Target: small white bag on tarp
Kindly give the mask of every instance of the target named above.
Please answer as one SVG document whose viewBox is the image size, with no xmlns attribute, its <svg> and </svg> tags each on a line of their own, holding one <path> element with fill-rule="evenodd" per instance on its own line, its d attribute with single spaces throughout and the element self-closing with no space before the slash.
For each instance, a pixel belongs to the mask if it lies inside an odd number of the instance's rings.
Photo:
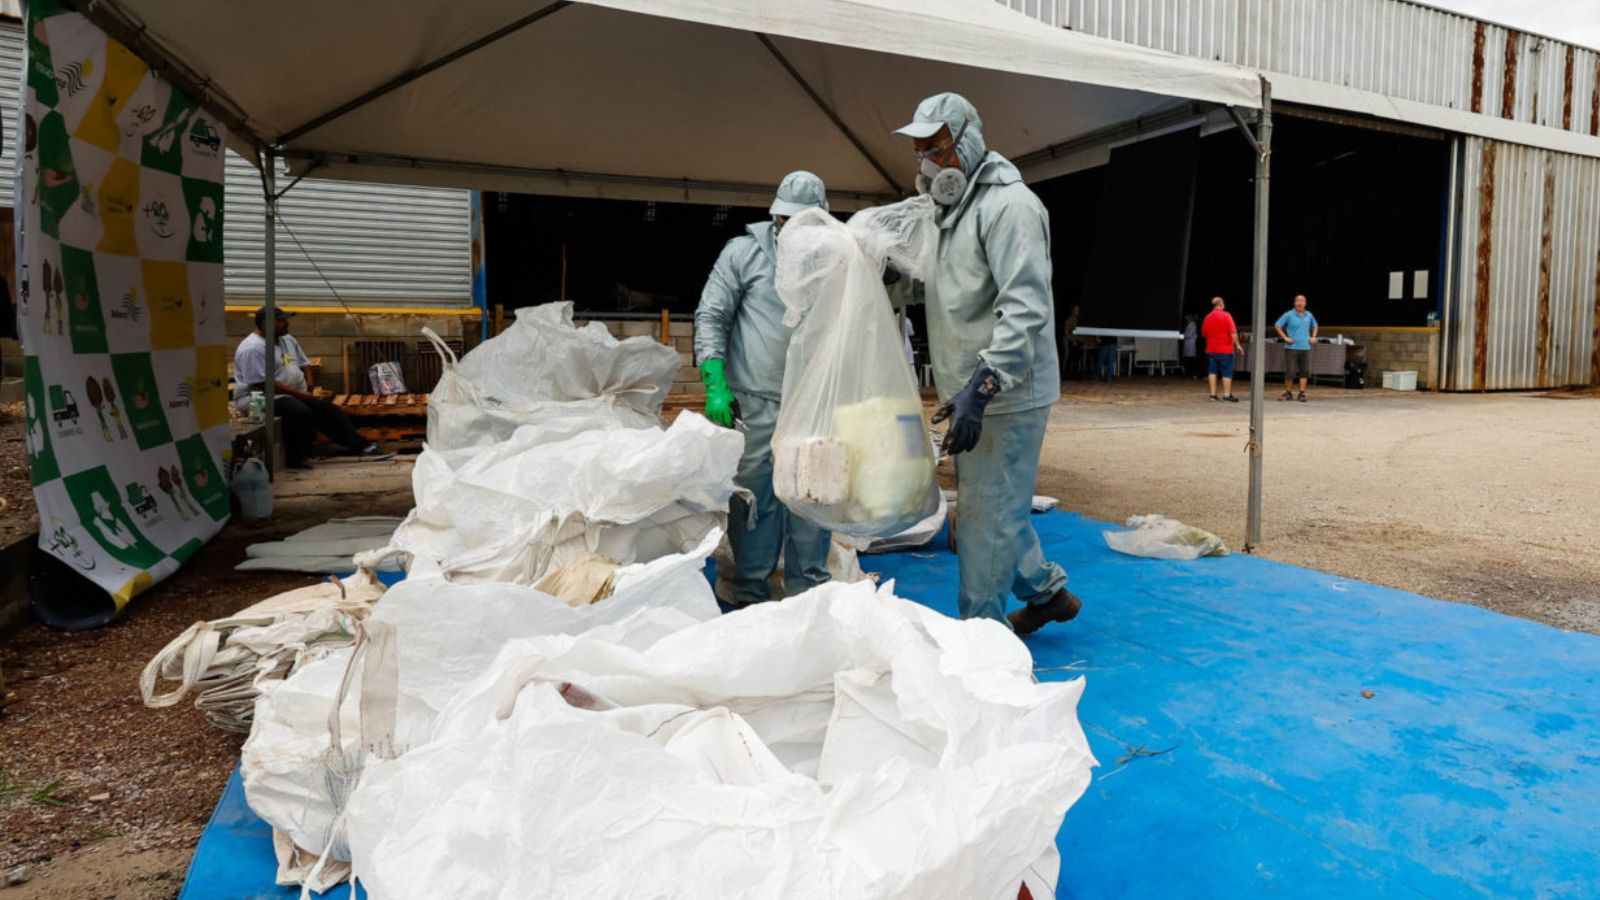
<svg viewBox="0 0 1600 900">
<path fill-rule="evenodd" d="M 550 414 L 554 405 L 578 401 L 598 401 L 629 428 L 655 424 L 680 362 L 677 351 L 646 336 L 616 340 L 601 323 L 592 322 L 580 329 L 573 325 L 573 303 L 561 302 L 520 309 L 511 327 L 459 357 L 431 329 L 422 329 L 443 360 L 443 375 L 429 398 L 427 444 L 434 449 L 445 450 L 488 445 L 508 439 L 522 425 L 537 423 Z"/>
<path fill-rule="evenodd" d="M 785 324 L 794 328 L 786 359 L 782 405 L 773 438 L 773 482 L 775 494 L 790 510 L 830 530 L 865 537 L 889 536 L 913 525 L 938 508 L 933 482 L 934 457 L 929 445 L 917 381 L 902 351 L 903 338 L 881 279 L 887 262 L 907 278 L 927 279 L 939 241 L 932 200 L 919 197 L 857 212 L 846 226 L 822 210 L 808 210 L 788 220 L 778 239 L 777 290 L 786 307 Z"/>
<path fill-rule="evenodd" d="M 516 641 L 445 707 L 429 743 L 395 760 L 370 763 L 346 808 L 353 872 L 372 895 L 387 898 L 637 897 L 811 900 L 900 897 L 940 900 L 1015 899 L 1024 883 L 1036 900 L 1053 898 L 1059 861 L 1053 842 L 1066 812 L 1088 786 L 1093 759 L 1075 712 L 1084 681 L 1036 683 L 1028 650 L 1004 627 L 986 620 L 956 621 L 866 583 L 829 584 L 783 602 L 763 604 L 666 634 L 649 646 L 624 646 L 603 632 Z"/>
</svg>

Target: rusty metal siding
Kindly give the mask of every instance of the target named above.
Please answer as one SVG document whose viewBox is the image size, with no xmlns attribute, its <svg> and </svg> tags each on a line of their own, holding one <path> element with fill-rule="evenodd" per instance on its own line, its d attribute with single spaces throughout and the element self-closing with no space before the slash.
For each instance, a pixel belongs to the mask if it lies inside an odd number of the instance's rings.
<svg viewBox="0 0 1600 900">
<path fill-rule="evenodd" d="M 1600 383 L 1600 212 L 1600 160 L 1469 137 L 1464 139 L 1461 180 L 1468 188 L 1461 193 L 1456 299 L 1451 308 L 1446 389 L 1499 390 Z"/>
<path fill-rule="evenodd" d="M 1178 54 L 1233 63 L 1271 73 L 1281 73 L 1444 107 L 1472 111 L 1584 134 L 1600 134 L 1600 52 L 1402 0 L 994 0 L 1044 23 Z M 1566 88 L 1569 58 L 1572 88 Z"/>
</svg>

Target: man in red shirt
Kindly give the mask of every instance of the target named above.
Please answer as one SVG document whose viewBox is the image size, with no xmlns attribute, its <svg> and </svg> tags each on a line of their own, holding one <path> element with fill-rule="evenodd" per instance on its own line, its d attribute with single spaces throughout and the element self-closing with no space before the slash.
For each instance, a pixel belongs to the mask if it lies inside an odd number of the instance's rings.
<svg viewBox="0 0 1600 900">
<path fill-rule="evenodd" d="M 1235 352 L 1243 352 L 1235 323 L 1231 315 L 1225 311 L 1225 302 L 1221 296 L 1212 298 L 1213 311 L 1204 319 L 1201 330 L 1205 341 L 1208 363 L 1208 384 L 1211 401 L 1239 402 L 1232 393 L 1232 386 Z M 1217 382 L 1220 375 L 1223 385 L 1223 395 L 1219 397 L 1217 390 Z"/>
</svg>

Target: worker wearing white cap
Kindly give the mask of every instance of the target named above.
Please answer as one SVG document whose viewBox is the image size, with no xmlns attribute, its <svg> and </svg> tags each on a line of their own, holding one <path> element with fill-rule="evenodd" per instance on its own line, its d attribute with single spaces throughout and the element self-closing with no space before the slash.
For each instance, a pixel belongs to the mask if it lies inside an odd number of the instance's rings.
<svg viewBox="0 0 1600 900">
<path fill-rule="evenodd" d="M 734 481 L 753 495 L 754 516 L 745 500 L 735 496 L 728 527 L 735 563 L 733 606 L 771 600 L 769 584 L 781 550 L 784 562 L 784 594 L 794 595 L 829 580 L 826 564 L 831 533 L 791 513 L 773 494 L 771 441 L 779 413 L 786 356 L 792 330 L 783 323 L 785 308 L 775 289 L 776 236 L 787 219 L 809 208 L 828 208 L 823 180 L 808 171 L 795 171 L 784 178 L 769 209 L 773 221 L 747 225 L 747 233 L 727 242 L 706 283 L 695 317 L 695 350 L 706 392 L 706 417 L 726 427 L 743 426 L 747 443 Z"/>
<path fill-rule="evenodd" d="M 916 186 L 938 203 L 941 235 L 935 272 L 923 288 L 929 344 L 937 389 L 942 403 L 933 421 L 949 423 L 943 449 L 956 457 L 958 493 L 956 539 L 960 571 L 958 603 L 962 618 L 986 617 L 1009 622 L 1018 634 L 1028 634 L 1051 622 L 1073 619 L 1082 602 L 1066 588 L 1066 572 L 1045 558 L 1029 517 L 1043 439 L 1051 408 L 1060 395 L 1048 213 L 1011 162 L 985 147 L 980 116 L 970 102 L 956 93 L 942 93 L 919 103 L 913 121 L 896 132 L 912 138 L 920 167 Z M 1025 606 L 1007 617 L 1007 595 L 1015 595 Z"/>
</svg>

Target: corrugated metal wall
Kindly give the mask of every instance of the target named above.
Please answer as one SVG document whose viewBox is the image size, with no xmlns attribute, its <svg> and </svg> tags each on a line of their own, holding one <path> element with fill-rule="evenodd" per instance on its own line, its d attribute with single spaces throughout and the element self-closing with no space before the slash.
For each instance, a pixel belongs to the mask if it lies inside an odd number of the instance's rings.
<svg viewBox="0 0 1600 900">
<path fill-rule="evenodd" d="M 0 206 L 10 208 L 13 204 L 13 193 L 15 178 L 18 110 L 21 105 L 17 94 L 25 49 L 21 23 L 16 21 L 0 20 L 0 85 L 5 86 L 0 92 L 0 115 L 3 115 L 4 152 L 0 154 Z"/>
<path fill-rule="evenodd" d="M 995 0 L 1005 6 L 1052 25 L 1188 56 L 1207 58 L 1456 109 L 1469 110 L 1589 135 L 1600 134 L 1600 53 L 1400 0 Z M 1509 71 L 1513 90 L 1505 91 Z"/>
<path fill-rule="evenodd" d="M 280 200 L 277 236 L 277 294 L 280 302 L 335 302 L 335 294 L 323 280 L 324 275 L 344 301 L 354 304 L 471 304 L 470 193 L 463 190 L 367 184 L 307 178 L 294 187 Z M 260 175 L 248 162 L 230 152 L 226 163 L 225 280 L 227 298 L 254 299 L 264 296 L 264 211 Z M 288 186 L 290 178 L 279 176 L 279 191 Z"/>
<path fill-rule="evenodd" d="M 1495 390 L 1600 383 L 1600 365 L 1596 329 L 1600 319 L 1600 160 L 1467 137 L 1462 156 L 1463 190 L 1458 233 L 1457 298 L 1450 311 L 1446 389 Z"/>
</svg>

